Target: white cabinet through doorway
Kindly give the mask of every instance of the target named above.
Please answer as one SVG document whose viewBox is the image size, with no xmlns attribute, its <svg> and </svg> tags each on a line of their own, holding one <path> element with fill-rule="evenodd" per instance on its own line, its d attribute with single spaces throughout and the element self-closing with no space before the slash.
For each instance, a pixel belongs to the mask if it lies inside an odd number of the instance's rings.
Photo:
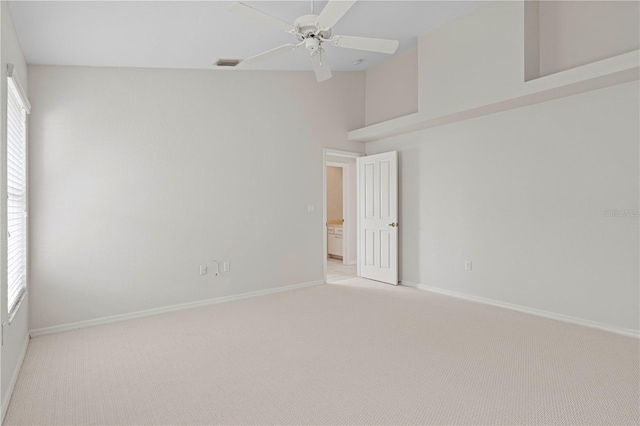
<svg viewBox="0 0 640 426">
<path fill-rule="evenodd" d="M 342 258 L 343 256 L 343 227 L 340 225 L 327 225 L 328 232 L 327 241 L 328 255 L 330 256 Z"/>
</svg>

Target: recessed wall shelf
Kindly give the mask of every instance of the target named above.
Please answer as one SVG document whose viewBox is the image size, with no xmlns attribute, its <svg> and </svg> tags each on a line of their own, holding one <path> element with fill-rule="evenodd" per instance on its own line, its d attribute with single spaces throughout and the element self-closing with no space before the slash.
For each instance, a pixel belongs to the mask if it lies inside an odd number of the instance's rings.
<svg viewBox="0 0 640 426">
<path fill-rule="evenodd" d="M 419 112 L 365 127 L 348 132 L 348 140 L 353 141 L 367 142 L 400 135 L 483 116 L 516 108 L 587 92 L 640 79 L 640 49 L 631 52 L 524 82 L 516 95 L 490 104 L 480 105 L 473 108 L 435 117 Z"/>
</svg>

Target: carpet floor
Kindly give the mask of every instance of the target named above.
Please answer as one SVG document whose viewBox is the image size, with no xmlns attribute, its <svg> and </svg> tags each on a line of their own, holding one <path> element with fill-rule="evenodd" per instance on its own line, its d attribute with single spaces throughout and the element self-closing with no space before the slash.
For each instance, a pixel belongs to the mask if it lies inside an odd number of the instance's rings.
<svg viewBox="0 0 640 426">
<path fill-rule="evenodd" d="M 632 425 L 640 423 L 639 340 L 404 287 L 395 287 L 354 279 L 341 282 L 46 336 L 32 338 L 5 420 L 5 424 L 157 425 L 218 424 L 604 424 Z"/>
</svg>

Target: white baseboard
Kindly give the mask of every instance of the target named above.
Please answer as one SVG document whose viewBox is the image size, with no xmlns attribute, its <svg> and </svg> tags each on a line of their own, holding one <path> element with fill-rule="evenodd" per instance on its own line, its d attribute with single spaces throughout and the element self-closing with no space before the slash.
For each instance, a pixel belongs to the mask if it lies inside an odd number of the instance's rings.
<svg viewBox="0 0 640 426">
<path fill-rule="evenodd" d="M 6 393 L 3 397 L 1 409 L 2 411 L 2 420 L 0 423 L 3 423 L 14 389 L 26 354 L 30 338 L 29 335 L 25 335 L 25 340 L 22 346 L 20 356 L 17 364 L 14 370 L 9 387 Z"/>
<path fill-rule="evenodd" d="M 29 334 L 34 337 L 42 335 L 53 334 L 83 328 L 124 321 L 126 320 L 146 317 L 171 312 L 221 303 L 265 295 L 325 284 L 323 280 L 305 283 L 292 285 L 257 291 L 197 301 L 164 307 L 111 316 L 90 320 L 30 330 Z"/>
<path fill-rule="evenodd" d="M 444 289 L 427 285 L 415 283 L 404 280 L 400 283 L 405 286 L 440 294 L 460 299 L 499 307 L 546 318 L 588 327 L 610 332 L 630 337 L 640 338 L 640 331 L 638 330 L 621 328 L 597 322 L 569 316 L 523 306 L 495 300 L 467 294 Z"/>
<path fill-rule="evenodd" d="M 348 265 L 357 265 L 357 260 L 352 260 L 348 262 Z"/>
</svg>

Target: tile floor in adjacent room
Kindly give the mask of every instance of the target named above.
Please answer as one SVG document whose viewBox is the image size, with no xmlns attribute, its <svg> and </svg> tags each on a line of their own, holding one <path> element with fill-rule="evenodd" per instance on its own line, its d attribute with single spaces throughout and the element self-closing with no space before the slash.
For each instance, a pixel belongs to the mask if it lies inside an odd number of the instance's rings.
<svg viewBox="0 0 640 426">
<path fill-rule="evenodd" d="M 356 277 L 357 275 L 357 265 L 344 265 L 342 259 L 338 259 L 329 257 L 327 260 L 327 282 L 335 282 Z"/>
</svg>

